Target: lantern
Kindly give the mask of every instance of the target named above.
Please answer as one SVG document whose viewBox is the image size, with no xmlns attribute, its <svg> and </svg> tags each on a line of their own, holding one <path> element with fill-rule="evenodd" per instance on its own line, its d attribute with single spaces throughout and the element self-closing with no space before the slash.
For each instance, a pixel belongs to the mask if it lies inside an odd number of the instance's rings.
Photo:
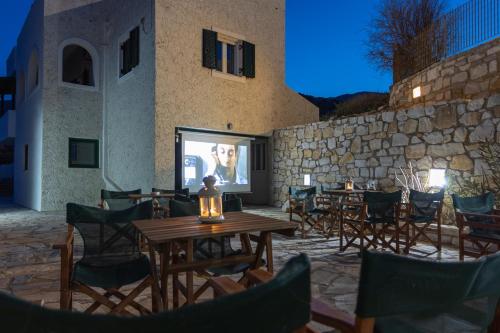
<svg viewBox="0 0 500 333">
<path fill-rule="evenodd" d="M 199 220 L 203 223 L 220 223 L 224 218 L 222 211 L 222 195 L 215 186 L 216 180 L 215 176 L 208 176 L 203 179 L 205 186 L 198 193 L 199 199 L 200 213 Z"/>
<path fill-rule="evenodd" d="M 352 180 L 352 178 L 351 180 L 350 178 L 345 181 L 345 190 L 349 191 L 353 190 L 354 186 L 354 184 Z"/>
</svg>

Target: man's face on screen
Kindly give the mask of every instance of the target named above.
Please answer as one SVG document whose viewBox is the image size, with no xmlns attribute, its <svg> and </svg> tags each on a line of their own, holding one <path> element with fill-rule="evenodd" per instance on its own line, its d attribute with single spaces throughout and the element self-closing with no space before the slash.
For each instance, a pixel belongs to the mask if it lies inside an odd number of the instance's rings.
<svg viewBox="0 0 500 333">
<path fill-rule="evenodd" d="M 235 147 L 234 145 L 222 144 L 218 144 L 217 147 L 217 156 L 221 165 L 225 167 L 231 168 L 235 166 L 236 158 L 236 154 Z"/>
</svg>

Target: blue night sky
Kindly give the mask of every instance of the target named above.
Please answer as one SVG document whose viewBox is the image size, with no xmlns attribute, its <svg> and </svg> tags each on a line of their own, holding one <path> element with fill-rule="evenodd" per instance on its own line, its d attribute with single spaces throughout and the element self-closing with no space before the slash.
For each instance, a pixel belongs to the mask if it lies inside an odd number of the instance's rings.
<svg viewBox="0 0 500 333">
<path fill-rule="evenodd" d="M 378 0 L 287 0 L 286 63 L 286 82 L 293 89 L 299 92 L 318 96 L 329 97 L 361 91 L 387 91 L 392 81 L 390 73 L 382 73 L 376 70 L 365 58 L 366 49 L 365 42 L 367 38 L 366 29 L 375 10 Z M 15 42 L 33 0 L 1 0 L 0 9 L 0 21 L 2 25 L 0 31 L 0 76 L 5 74 L 5 61 Z M 452 8 L 467 1 L 463 0 L 448 0 L 448 7 Z"/>
</svg>

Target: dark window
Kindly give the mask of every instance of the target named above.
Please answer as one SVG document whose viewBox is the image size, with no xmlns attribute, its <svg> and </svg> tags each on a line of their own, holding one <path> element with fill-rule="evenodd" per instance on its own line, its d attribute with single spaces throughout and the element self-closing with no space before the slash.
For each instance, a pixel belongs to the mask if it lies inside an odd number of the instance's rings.
<svg viewBox="0 0 500 333">
<path fill-rule="evenodd" d="M 236 66 L 235 47 L 235 45 L 227 44 L 227 73 L 232 74 L 236 74 L 236 70 L 235 72 Z"/>
<path fill-rule="evenodd" d="M 94 86 L 93 60 L 89 52 L 79 45 L 69 45 L 63 48 L 63 63 L 62 74 L 63 82 L 88 86 Z"/>
<path fill-rule="evenodd" d="M 73 138 L 69 138 L 69 168 L 99 168 L 99 144 L 98 140 L 80 139 Z"/>
<path fill-rule="evenodd" d="M 252 143 L 251 147 L 252 161 L 252 170 L 255 171 L 262 171 L 266 170 L 266 143 Z"/>
<path fill-rule="evenodd" d="M 244 76 L 251 78 L 255 78 L 255 46 L 254 44 L 221 34 L 214 31 L 203 29 L 203 59 L 202 64 L 203 66 L 220 72 L 237 76 Z"/>
<path fill-rule="evenodd" d="M 139 64 L 139 52 L 140 54 L 139 42 L 140 32 L 139 27 L 135 27 L 129 34 L 129 38 L 120 45 L 120 76 L 126 75 L 128 73 Z"/>
<path fill-rule="evenodd" d="M 24 171 L 28 171 L 29 163 L 29 150 L 28 145 L 24 145 Z"/>
<path fill-rule="evenodd" d="M 219 71 L 223 71 L 223 46 L 221 42 L 217 40 L 216 45 L 216 69 Z"/>
</svg>

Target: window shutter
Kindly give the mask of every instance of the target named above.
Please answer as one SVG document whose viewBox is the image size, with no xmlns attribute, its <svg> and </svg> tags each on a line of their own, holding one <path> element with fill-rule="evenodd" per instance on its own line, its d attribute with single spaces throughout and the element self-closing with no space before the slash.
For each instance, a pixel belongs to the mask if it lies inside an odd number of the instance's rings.
<svg viewBox="0 0 500 333">
<path fill-rule="evenodd" d="M 139 27 L 135 27 L 130 33 L 130 68 L 132 68 L 136 67 L 139 63 L 139 40 L 140 34 Z"/>
<path fill-rule="evenodd" d="M 123 57 L 122 62 L 122 69 L 121 74 L 123 75 L 127 74 L 130 70 L 131 66 L 130 65 L 130 39 L 129 39 L 123 43 L 121 47 L 122 49 L 122 53 Z"/>
<path fill-rule="evenodd" d="M 217 65 L 217 50 L 216 46 L 217 42 L 217 32 L 203 29 L 203 66 L 212 69 L 216 69 Z"/>
<path fill-rule="evenodd" d="M 251 43 L 244 41 L 243 44 L 243 75 L 249 78 L 255 78 L 255 45 Z"/>
</svg>

